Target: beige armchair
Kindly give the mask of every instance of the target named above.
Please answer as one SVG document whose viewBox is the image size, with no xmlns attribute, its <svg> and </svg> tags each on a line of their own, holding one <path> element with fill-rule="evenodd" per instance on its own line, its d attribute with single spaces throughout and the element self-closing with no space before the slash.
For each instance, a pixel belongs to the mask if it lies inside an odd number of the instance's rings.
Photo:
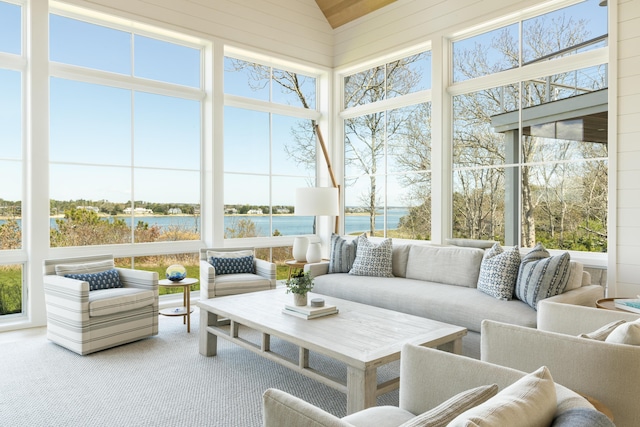
<svg viewBox="0 0 640 427">
<path fill-rule="evenodd" d="M 230 257 L 235 255 L 239 256 L 243 255 L 242 252 L 253 254 L 253 248 L 208 248 L 200 250 L 200 299 L 204 300 L 221 296 L 231 295 L 264 290 L 275 289 L 276 285 L 276 266 L 274 263 L 258 259 L 254 257 L 253 263 L 254 271 L 253 273 L 246 272 L 237 274 L 221 274 L 216 275 L 216 269 L 209 261 L 212 255 L 225 256 L 219 254 L 226 254 Z"/>
<path fill-rule="evenodd" d="M 538 305 L 537 329 L 528 328 L 485 320 L 482 325 L 481 342 L 481 358 L 485 361 L 525 371 L 544 365 L 549 367 L 555 381 L 573 390 L 596 399 L 611 410 L 617 427 L 640 426 L 640 407 L 637 401 L 640 394 L 640 347 L 579 338 L 579 334 L 592 332 L 605 325 L 617 320 L 635 321 L 640 317 L 632 313 L 544 301 Z"/>
<path fill-rule="evenodd" d="M 114 258 L 110 255 L 100 255 L 87 257 L 44 260 L 44 288 L 47 313 L 47 335 L 48 339 L 72 351 L 84 355 L 158 334 L 158 274 L 154 272 L 119 268 L 114 268 Z M 89 282 L 100 273 L 115 269 L 122 287 L 92 290 Z M 65 277 L 66 274 L 85 274 L 87 280 Z"/>
</svg>

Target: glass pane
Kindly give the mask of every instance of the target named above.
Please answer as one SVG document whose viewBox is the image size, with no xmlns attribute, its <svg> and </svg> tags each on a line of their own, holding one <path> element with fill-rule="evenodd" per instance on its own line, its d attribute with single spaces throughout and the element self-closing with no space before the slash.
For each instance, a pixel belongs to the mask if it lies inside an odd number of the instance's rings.
<svg viewBox="0 0 640 427">
<path fill-rule="evenodd" d="M 313 109 L 316 109 L 316 78 L 301 74 L 279 69 L 273 69 L 273 90 L 272 101 L 276 103 Z"/>
<path fill-rule="evenodd" d="M 78 246 L 123 243 L 131 243 L 130 229 L 122 219 L 113 215 L 121 213 L 130 205 L 131 195 L 131 177 L 129 168 L 80 166 L 65 164 L 50 164 L 50 201 L 53 217 L 51 221 L 51 246 Z"/>
<path fill-rule="evenodd" d="M 539 242 L 552 249 L 564 249 L 599 252 L 607 252 L 607 183 L 608 167 L 606 159 L 594 161 L 561 163 L 550 163 L 543 165 L 523 166 L 522 211 L 522 246 L 532 247 Z"/>
<path fill-rule="evenodd" d="M 283 175 L 288 175 L 309 176 L 314 174 L 316 163 L 316 138 L 312 126 L 312 121 L 305 119 L 301 119 L 273 114 L 272 117 L 272 169 L 274 174 Z"/>
<path fill-rule="evenodd" d="M 527 106 L 534 106 L 582 95 L 588 94 L 608 87 L 607 76 L 607 65 L 596 66 L 567 72 L 524 82 L 523 87 L 524 95 L 523 105 Z"/>
<path fill-rule="evenodd" d="M 551 55 L 555 58 L 570 55 L 582 51 L 592 50 L 607 45 L 607 40 L 597 40 L 598 37 L 607 35 L 607 16 L 608 8 L 600 6 L 601 0 L 587 0 L 565 8 L 561 9 L 523 21 L 523 62 L 527 63 Z"/>
<path fill-rule="evenodd" d="M 0 161 L 0 182 L 5 183 L 12 183 L 12 185 L 4 185 L 0 186 L 0 249 L 20 249 L 22 246 L 22 206 L 21 202 L 22 198 L 22 163 L 18 161 Z"/>
<path fill-rule="evenodd" d="M 380 112 L 368 115 L 345 120 L 345 176 L 358 176 L 364 174 L 376 175 L 374 174 L 384 173 L 385 139 L 385 112 Z"/>
<path fill-rule="evenodd" d="M 200 142 L 201 136 L 200 115 L 200 102 L 172 97 L 140 92 L 135 92 L 135 117 L 134 162 L 135 166 L 144 166 L 174 168 L 200 170 Z"/>
<path fill-rule="evenodd" d="M 519 63 L 519 48 L 518 23 L 491 31 L 453 43 L 453 81 L 458 82 L 518 67 Z"/>
<path fill-rule="evenodd" d="M 391 98 L 431 88 L 431 52 L 427 51 L 419 54 L 410 56 L 390 63 L 386 65 L 387 93 L 387 98 Z"/>
<path fill-rule="evenodd" d="M 98 164 L 131 165 L 131 94 L 128 90 L 55 78 L 51 78 L 50 139 L 50 157 L 52 161 L 80 162 Z"/>
<path fill-rule="evenodd" d="M 505 243 L 505 168 L 477 168 L 471 169 L 457 170 L 453 172 L 453 237 L 460 238 L 495 240 Z"/>
<path fill-rule="evenodd" d="M 7 265 L 0 265 L 0 316 L 22 313 L 23 285 L 23 273 L 21 264 L 9 264 Z"/>
<path fill-rule="evenodd" d="M 22 103 L 21 72 L 0 69 L 0 154 L 0 158 L 7 159 L 22 159 Z"/>
<path fill-rule="evenodd" d="M 269 101 L 270 85 L 271 76 L 270 67 L 233 58 L 225 57 L 224 88 L 226 94 L 236 95 L 265 101 Z"/>
<path fill-rule="evenodd" d="M 295 193 L 297 188 L 303 188 L 315 184 L 307 179 L 300 178 L 278 177 L 274 177 L 272 181 L 272 187 L 273 213 L 272 222 L 273 226 L 272 235 L 293 235 L 310 234 L 315 233 L 314 224 L 316 217 L 312 216 L 294 216 Z"/>
<path fill-rule="evenodd" d="M 492 165 L 517 162 L 518 125 L 518 112 L 506 113 L 517 109 L 517 84 L 509 86 L 494 88 L 453 97 L 454 125 L 454 146 L 453 157 L 454 167 L 462 167 Z"/>
<path fill-rule="evenodd" d="M 21 6 L 0 1 L 0 52 L 15 54 L 20 55 L 22 52 L 21 44 L 22 32 L 22 22 L 21 18 L 22 10 Z"/>
<path fill-rule="evenodd" d="M 396 198 L 397 202 L 393 199 L 389 200 L 388 217 L 388 228 L 396 233 L 393 237 L 423 240 L 429 240 L 431 236 L 431 173 L 415 173 L 411 174 L 401 175 L 389 180 L 388 194 Z"/>
<path fill-rule="evenodd" d="M 269 143 L 270 131 L 269 114 L 261 112 L 231 107 L 225 107 L 224 146 L 224 167 L 227 172 L 269 173 L 270 157 Z"/>
<path fill-rule="evenodd" d="M 235 174 L 225 174 L 224 182 L 225 228 L 225 238 L 264 237 L 269 236 L 271 232 L 269 209 L 269 177 Z"/>
<path fill-rule="evenodd" d="M 387 114 L 387 134 L 388 144 L 387 166 L 389 173 L 403 173 L 413 171 L 421 171 L 430 170 L 431 166 L 431 103 L 425 103 L 388 111 Z"/>
<path fill-rule="evenodd" d="M 363 105 L 385 99 L 385 66 L 383 65 L 377 67 L 344 77 L 344 103 L 345 109 L 359 105 Z"/>
<path fill-rule="evenodd" d="M 365 232 L 378 236 L 382 236 L 385 228 L 384 221 L 384 212 L 385 176 L 372 175 L 355 178 L 346 179 L 344 192 L 345 200 L 345 232 L 348 234 L 359 234 Z"/>
<path fill-rule="evenodd" d="M 125 268 L 133 268 L 138 270 L 153 271 L 157 272 L 160 280 L 166 279 L 166 270 L 170 265 L 179 264 L 186 268 L 188 278 L 199 278 L 199 253 L 181 253 L 177 254 L 148 256 L 135 257 L 133 260 L 133 267 L 129 258 L 117 259 L 115 261 L 117 266 Z M 180 287 L 171 288 L 163 287 L 159 287 L 159 295 L 163 295 L 177 293 L 182 294 L 184 288 Z M 191 286 L 191 292 L 199 290 L 201 284 L 197 283 Z"/>
<path fill-rule="evenodd" d="M 53 61 L 95 69 L 122 74 L 131 75 L 131 37 L 130 33 L 53 14 L 50 14 L 50 59 Z"/>
<path fill-rule="evenodd" d="M 146 37 L 134 35 L 135 57 L 134 76 L 198 88 L 201 86 L 201 50 Z"/>
</svg>

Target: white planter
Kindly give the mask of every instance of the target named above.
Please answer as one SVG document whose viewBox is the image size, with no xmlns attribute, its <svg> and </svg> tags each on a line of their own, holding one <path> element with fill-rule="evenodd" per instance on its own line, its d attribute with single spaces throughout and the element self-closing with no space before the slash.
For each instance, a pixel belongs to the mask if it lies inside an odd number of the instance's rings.
<svg viewBox="0 0 640 427">
<path fill-rule="evenodd" d="M 309 241 L 307 237 L 299 236 L 301 237 L 295 237 L 293 244 L 292 254 L 295 260 L 299 262 L 305 262 L 306 258 L 307 250 L 309 245 Z"/>
<path fill-rule="evenodd" d="M 306 257 L 306 261 L 309 263 L 315 263 L 320 262 L 322 258 L 321 249 L 321 244 L 319 243 L 310 243 L 307 250 Z"/>
<path fill-rule="evenodd" d="M 293 294 L 294 300 L 294 305 L 299 306 L 306 306 L 307 304 L 307 294 Z"/>
</svg>

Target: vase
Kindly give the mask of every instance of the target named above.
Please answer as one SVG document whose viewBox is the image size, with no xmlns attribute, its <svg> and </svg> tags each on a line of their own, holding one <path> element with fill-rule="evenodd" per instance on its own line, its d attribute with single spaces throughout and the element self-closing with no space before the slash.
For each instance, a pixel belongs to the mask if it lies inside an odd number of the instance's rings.
<svg viewBox="0 0 640 427">
<path fill-rule="evenodd" d="M 307 250 L 306 255 L 306 261 L 309 263 L 316 263 L 321 261 L 322 257 L 321 251 L 321 247 L 320 243 L 310 243 Z"/>
<path fill-rule="evenodd" d="M 307 294 L 293 294 L 294 298 L 294 305 L 299 306 L 306 306 L 307 304 Z"/>
<path fill-rule="evenodd" d="M 306 255 L 309 244 L 309 241 L 307 237 L 300 236 L 294 238 L 293 246 L 292 250 L 292 254 L 295 260 L 299 262 L 306 262 Z"/>
</svg>

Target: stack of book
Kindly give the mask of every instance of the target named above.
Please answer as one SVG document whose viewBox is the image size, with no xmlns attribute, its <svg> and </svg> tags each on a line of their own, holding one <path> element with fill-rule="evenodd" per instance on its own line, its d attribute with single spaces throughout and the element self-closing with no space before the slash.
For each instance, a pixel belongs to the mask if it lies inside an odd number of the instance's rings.
<svg viewBox="0 0 640 427">
<path fill-rule="evenodd" d="M 321 317 L 338 313 L 337 307 L 333 305 L 326 305 L 321 307 L 301 306 L 290 305 L 286 304 L 284 309 L 282 311 L 283 313 L 305 319 L 311 319 Z"/>
<path fill-rule="evenodd" d="M 615 307 L 620 309 L 637 313 L 640 313 L 640 299 L 615 299 Z"/>
</svg>

